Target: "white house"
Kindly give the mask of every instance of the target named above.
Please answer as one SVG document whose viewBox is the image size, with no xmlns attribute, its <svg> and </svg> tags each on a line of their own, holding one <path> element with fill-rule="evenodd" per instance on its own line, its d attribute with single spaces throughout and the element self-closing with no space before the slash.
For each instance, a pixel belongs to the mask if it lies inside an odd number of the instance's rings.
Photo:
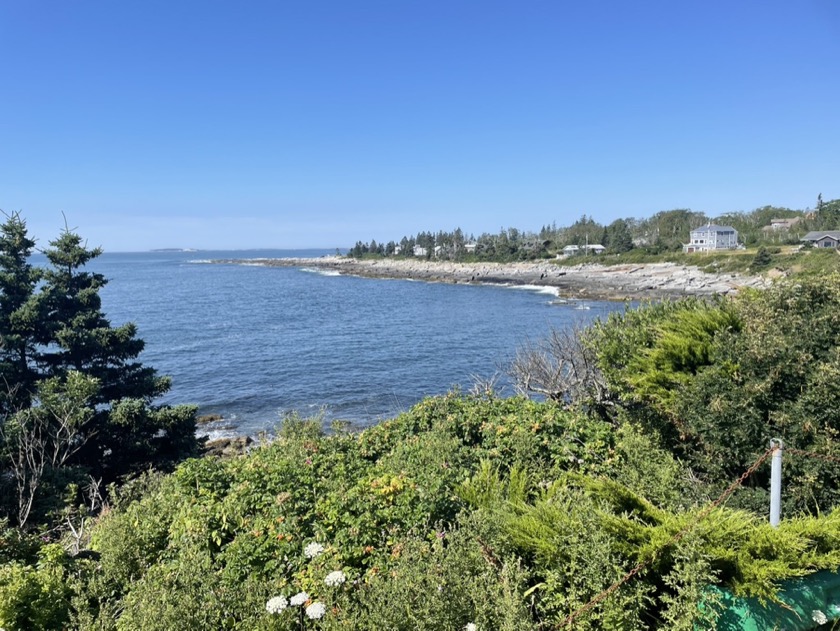
<svg viewBox="0 0 840 631">
<path fill-rule="evenodd" d="M 594 255 L 601 254 L 606 250 L 605 246 L 598 244 L 588 244 L 583 246 L 573 245 L 568 245 L 563 248 L 562 255 L 565 257 L 584 254 L 589 255 Z"/>
<path fill-rule="evenodd" d="M 417 245 L 415 245 L 413 249 L 413 253 L 415 257 L 424 257 L 428 255 L 428 251 L 427 248 Z"/>
<path fill-rule="evenodd" d="M 689 253 L 728 249 L 734 249 L 738 247 L 738 235 L 737 230 L 730 226 L 723 226 L 709 223 L 709 224 L 695 229 L 690 232 L 690 236 L 689 243 L 683 245 L 683 251 Z"/>
</svg>

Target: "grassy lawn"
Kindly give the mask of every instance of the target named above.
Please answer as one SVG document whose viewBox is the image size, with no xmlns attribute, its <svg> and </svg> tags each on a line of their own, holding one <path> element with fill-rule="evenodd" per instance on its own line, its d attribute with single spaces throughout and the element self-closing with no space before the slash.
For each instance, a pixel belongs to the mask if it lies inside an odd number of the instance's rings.
<svg viewBox="0 0 840 631">
<path fill-rule="evenodd" d="M 789 275 L 821 275 L 840 271 L 840 252 L 833 250 L 807 249 L 799 251 L 799 246 L 787 245 L 767 248 L 771 254 L 770 264 L 759 266 L 753 265 L 759 247 L 736 250 L 697 253 L 669 252 L 656 255 L 637 250 L 621 254 L 613 254 L 594 256 L 578 256 L 555 260 L 558 266 L 573 266 L 588 262 L 606 265 L 622 265 L 670 262 L 682 265 L 693 265 L 706 272 L 715 273 L 733 273 L 764 274 L 773 270 L 785 272 Z"/>
</svg>

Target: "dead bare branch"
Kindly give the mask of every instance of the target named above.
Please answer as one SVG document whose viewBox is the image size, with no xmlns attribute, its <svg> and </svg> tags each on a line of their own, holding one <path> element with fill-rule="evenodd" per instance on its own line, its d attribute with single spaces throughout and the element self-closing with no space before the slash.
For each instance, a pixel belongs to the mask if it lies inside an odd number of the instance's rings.
<svg viewBox="0 0 840 631">
<path fill-rule="evenodd" d="M 552 329 L 547 337 L 537 342 L 528 342 L 519 349 L 508 367 L 508 374 L 516 391 L 526 396 L 539 396 L 569 405 L 583 402 L 604 403 L 608 394 L 606 383 L 597 365 L 595 353 L 582 342 L 583 328 L 564 329 Z"/>
</svg>

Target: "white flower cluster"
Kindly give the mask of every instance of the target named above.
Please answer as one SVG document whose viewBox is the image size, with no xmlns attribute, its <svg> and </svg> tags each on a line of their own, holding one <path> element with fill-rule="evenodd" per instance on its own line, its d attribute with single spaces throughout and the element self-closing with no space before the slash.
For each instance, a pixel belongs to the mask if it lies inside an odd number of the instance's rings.
<svg viewBox="0 0 840 631">
<path fill-rule="evenodd" d="M 477 631 L 477 626 L 475 623 L 469 622 L 471 623 L 467 623 L 465 627 L 465 631 Z"/>
<path fill-rule="evenodd" d="M 305 612 L 308 618 L 315 620 L 321 618 L 325 615 L 326 611 L 326 607 L 323 603 L 316 601 L 306 607 Z"/>
<path fill-rule="evenodd" d="M 309 600 L 309 596 L 307 592 L 303 591 L 305 592 L 300 592 L 291 597 L 290 601 L 290 605 L 295 606 L 301 606 Z"/>
<path fill-rule="evenodd" d="M 325 577 L 324 582 L 327 586 L 334 587 L 338 586 L 342 584 L 346 581 L 346 576 L 341 570 L 337 570 L 330 573 Z"/>
<path fill-rule="evenodd" d="M 306 606 L 304 611 L 307 617 L 314 620 L 322 618 L 327 611 L 326 605 L 318 601 L 310 602 L 310 595 L 304 590 L 288 598 L 282 595 L 274 596 L 266 602 L 266 611 L 271 614 L 281 614 L 288 606 L 299 607 Z M 304 547 L 304 555 L 311 560 L 324 553 L 325 548 L 322 544 L 312 541 Z M 326 585 L 332 587 L 339 586 L 346 582 L 346 576 L 341 570 L 329 573 L 324 580 Z"/>
<path fill-rule="evenodd" d="M 288 605 L 288 600 L 284 596 L 280 595 L 270 598 L 266 604 L 266 609 L 269 613 L 273 614 L 277 614 L 281 613 L 285 610 Z"/>
<path fill-rule="evenodd" d="M 266 604 L 266 609 L 269 614 L 280 614 L 289 606 L 301 606 L 310 600 L 308 592 L 300 592 L 287 600 L 284 596 L 280 595 L 270 598 Z M 326 607 L 323 603 L 316 601 L 308 605 L 304 610 L 307 617 L 314 620 L 322 618 L 326 612 Z"/>
<path fill-rule="evenodd" d="M 819 625 L 823 625 L 827 623 L 828 619 L 825 613 L 819 610 L 812 610 L 812 619 L 815 623 Z"/>
</svg>

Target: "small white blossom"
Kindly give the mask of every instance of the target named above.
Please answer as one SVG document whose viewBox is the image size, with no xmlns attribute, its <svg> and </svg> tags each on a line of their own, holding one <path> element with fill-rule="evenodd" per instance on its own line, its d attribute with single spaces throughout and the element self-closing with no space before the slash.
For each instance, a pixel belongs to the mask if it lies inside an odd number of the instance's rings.
<svg viewBox="0 0 840 631">
<path fill-rule="evenodd" d="M 304 549 L 304 553 L 307 558 L 311 559 L 315 558 L 321 554 L 324 550 L 324 546 L 322 544 L 315 542 L 310 542 Z"/>
<path fill-rule="evenodd" d="M 287 600 L 284 596 L 280 595 L 270 598 L 266 604 L 266 609 L 269 613 L 274 614 L 279 614 L 289 605 Z"/>
<path fill-rule="evenodd" d="M 291 606 L 300 606 L 304 604 L 308 599 L 309 601 L 309 596 L 307 592 L 300 592 L 292 596 L 289 602 Z"/>
<path fill-rule="evenodd" d="M 471 623 L 467 623 L 465 627 L 465 631 L 477 631 L 477 626 L 475 623 L 469 622 Z"/>
<path fill-rule="evenodd" d="M 308 618 L 313 619 L 319 619 L 323 617 L 326 612 L 326 607 L 323 603 L 315 601 L 307 607 L 306 606 L 305 612 Z"/>
<path fill-rule="evenodd" d="M 330 573 L 325 577 L 324 582 L 327 586 L 333 587 L 338 586 L 342 584 L 346 581 L 346 576 L 341 570 L 337 570 Z"/>
<path fill-rule="evenodd" d="M 828 620 L 827 616 L 822 611 L 818 610 L 814 610 L 812 613 L 812 620 L 819 625 L 827 624 Z"/>
</svg>

